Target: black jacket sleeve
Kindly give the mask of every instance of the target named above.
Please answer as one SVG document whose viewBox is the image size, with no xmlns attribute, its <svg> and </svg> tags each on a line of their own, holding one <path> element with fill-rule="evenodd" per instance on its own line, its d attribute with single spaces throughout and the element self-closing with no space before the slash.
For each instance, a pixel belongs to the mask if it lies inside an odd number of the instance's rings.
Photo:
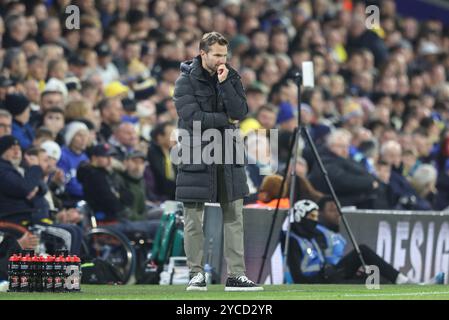
<svg viewBox="0 0 449 320">
<path fill-rule="evenodd" d="M 230 79 L 228 79 L 218 85 L 221 93 L 223 97 L 224 103 L 228 116 L 233 120 L 243 120 L 246 116 L 248 112 L 248 107 L 242 83 L 241 83 L 239 75 Z"/>
<path fill-rule="evenodd" d="M 1 172 L 0 177 L 0 192 L 9 197 L 17 198 L 21 199 L 26 198 L 31 191 L 36 187 L 39 186 L 43 176 L 42 171 L 39 166 L 30 167 L 25 176 L 25 178 L 21 177 L 19 173 L 17 173 L 12 170 L 5 170 Z"/>
<path fill-rule="evenodd" d="M 223 112 L 203 112 L 199 104 L 194 95 L 194 91 L 187 74 L 182 74 L 175 83 L 174 100 L 178 115 L 189 127 L 193 129 L 193 121 L 200 121 L 202 129 L 216 128 L 223 127 L 229 124 L 228 115 Z"/>
<path fill-rule="evenodd" d="M 376 179 L 365 172 L 359 172 L 352 167 L 352 166 L 348 164 L 344 164 L 343 166 L 332 166 L 332 170 L 328 170 L 329 174 L 329 177 L 333 184 L 335 189 L 344 194 L 353 193 L 354 191 L 363 192 L 369 192 L 373 191 L 373 183 Z"/>
</svg>

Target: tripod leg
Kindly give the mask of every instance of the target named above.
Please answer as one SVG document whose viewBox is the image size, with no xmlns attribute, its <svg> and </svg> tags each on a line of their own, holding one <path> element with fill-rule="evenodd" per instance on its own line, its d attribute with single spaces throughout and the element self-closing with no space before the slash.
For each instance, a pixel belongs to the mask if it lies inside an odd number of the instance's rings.
<svg viewBox="0 0 449 320">
<path fill-rule="evenodd" d="M 257 283 L 260 283 L 262 275 L 267 259 L 267 255 L 273 232 L 276 219 L 279 209 L 280 200 L 284 191 L 285 183 L 287 179 L 289 164 L 288 166 L 288 162 L 283 174 L 283 178 L 281 186 L 277 199 L 278 199 L 272 220 L 268 237 L 266 243 L 263 256 L 262 257 L 262 262 L 257 279 Z M 297 134 L 297 129 L 296 127 L 290 143 L 289 150 L 288 158 L 290 162 L 292 156 L 292 152 L 295 142 Z"/>
<path fill-rule="evenodd" d="M 326 170 L 323 164 L 319 155 L 312 139 L 309 133 L 304 126 L 301 130 L 305 137 L 307 143 L 311 146 L 314 157 L 319 166 L 320 170 L 324 177 L 327 185 L 330 191 L 332 198 L 336 205 L 338 211 L 341 217 L 346 230 L 350 238 L 351 243 L 352 243 L 354 248 L 357 253 L 365 272 L 367 272 L 366 264 L 362 255 L 360 249 L 350 228 L 345 216 L 343 215 L 340 204 L 337 197 L 334 189 L 331 183 Z"/>
<path fill-rule="evenodd" d="M 295 168 L 297 160 L 298 154 L 298 147 L 301 130 L 297 130 L 294 140 L 293 154 L 291 158 L 291 169 L 290 193 L 290 197 L 289 199 L 290 203 L 290 207 L 287 218 L 289 223 L 288 223 L 284 249 L 283 258 L 283 268 L 284 282 L 286 283 L 285 275 L 288 271 L 287 257 L 289 245 L 289 240 L 291 228 L 291 222 L 293 219 L 293 212 L 296 184 L 296 175 Z"/>
</svg>

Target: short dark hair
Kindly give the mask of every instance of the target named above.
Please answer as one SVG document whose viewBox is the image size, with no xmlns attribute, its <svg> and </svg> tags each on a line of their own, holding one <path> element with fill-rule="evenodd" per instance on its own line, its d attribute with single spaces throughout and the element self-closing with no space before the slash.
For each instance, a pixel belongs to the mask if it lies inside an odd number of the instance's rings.
<svg viewBox="0 0 449 320">
<path fill-rule="evenodd" d="M 214 31 L 209 33 L 204 34 L 200 42 L 199 47 L 200 50 L 204 50 L 205 52 L 209 52 L 209 47 L 216 43 L 223 46 L 227 46 L 228 45 L 228 41 L 224 36 L 219 33 Z"/>
<path fill-rule="evenodd" d="M 151 131 L 150 135 L 152 140 L 152 141 L 156 142 L 158 136 L 162 136 L 165 135 L 165 130 L 167 126 L 169 126 L 173 125 L 171 122 L 167 121 L 163 122 L 162 122 L 155 125 Z"/>
<path fill-rule="evenodd" d="M 44 118 L 47 114 L 52 113 L 59 113 L 63 115 L 64 115 L 64 111 L 61 107 L 55 106 L 53 107 L 52 107 L 46 110 L 45 111 L 43 115 Z"/>
<path fill-rule="evenodd" d="M 40 152 L 41 153 L 46 152 L 46 150 L 40 147 L 31 147 L 26 150 L 25 149 L 25 154 L 29 156 L 38 156 Z"/>
</svg>

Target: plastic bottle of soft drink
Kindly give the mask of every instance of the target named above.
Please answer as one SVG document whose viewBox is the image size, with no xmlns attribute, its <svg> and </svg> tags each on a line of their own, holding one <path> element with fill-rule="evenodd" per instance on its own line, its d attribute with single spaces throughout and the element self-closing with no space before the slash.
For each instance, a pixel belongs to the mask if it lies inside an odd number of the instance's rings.
<svg viewBox="0 0 449 320">
<path fill-rule="evenodd" d="M 53 264 L 54 258 L 51 256 L 45 256 L 47 257 L 42 257 L 43 270 L 42 281 L 43 291 L 46 292 L 53 292 Z"/>
<path fill-rule="evenodd" d="M 21 257 L 20 262 L 20 292 L 30 292 L 31 290 L 30 279 L 31 281 L 31 258 L 29 253 L 25 253 L 25 255 Z"/>
<path fill-rule="evenodd" d="M 65 263 L 65 258 L 62 255 L 58 256 L 54 259 L 53 279 L 54 287 L 54 292 L 64 292 L 64 283 L 65 273 L 64 275 L 63 270 Z"/>
<path fill-rule="evenodd" d="M 8 270 L 9 292 L 18 292 L 20 289 L 20 256 L 16 254 L 13 254 L 9 259 Z"/>
<path fill-rule="evenodd" d="M 81 283 L 82 274 L 81 267 L 81 259 L 76 255 L 74 255 L 72 261 L 73 265 L 75 266 L 74 281 L 74 291 L 77 292 L 81 291 L 80 285 Z"/>
<path fill-rule="evenodd" d="M 40 292 L 42 292 L 42 270 L 41 266 L 42 266 L 39 256 L 35 254 L 31 259 L 32 264 L 33 280 L 33 291 Z"/>
</svg>

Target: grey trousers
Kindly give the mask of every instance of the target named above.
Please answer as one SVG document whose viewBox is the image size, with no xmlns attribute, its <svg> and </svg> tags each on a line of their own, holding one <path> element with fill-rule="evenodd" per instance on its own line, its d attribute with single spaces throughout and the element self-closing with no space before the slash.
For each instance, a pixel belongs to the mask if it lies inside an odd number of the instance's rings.
<svg viewBox="0 0 449 320">
<path fill-rule="evenodd" d="M 222 168 L 218 166 L 218 192 L 220 205 L 223 213 L 223 223 L 224 243 L 223 247 L 224 255 L 227 265 L 227 272 L 229 277 L 236 277 L 245 274 L 243 226 L 243 199 L 239 199 L 231 202 L 227 201 L 227 197 Z M 203 272 L 204 260 L 204 242 L 203 225 L 204 203 L 184 203 L 184 247 L 191 276 L 199 272 Z"/>
</svg>

